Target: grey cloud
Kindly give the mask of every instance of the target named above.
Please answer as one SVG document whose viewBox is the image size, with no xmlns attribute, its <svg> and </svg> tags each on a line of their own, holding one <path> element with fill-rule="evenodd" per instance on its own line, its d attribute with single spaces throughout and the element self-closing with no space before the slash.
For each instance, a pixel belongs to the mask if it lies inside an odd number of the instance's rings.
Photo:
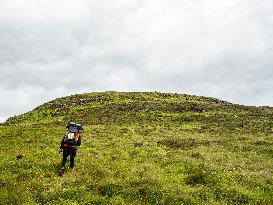
<svg viewBox="0 0 273 205">
<path fill-rule="evenodd" d="M 269 0 L 258 2 L 254 0 L 231 1 L 217 0 L 177 0 L 169 1 L 161 0 L 129 1 L 125 0 L 109 1 L 62 0 L 57 2 L 52 0 L 44 1 L 31 0 L 25 1 L 12 0 L 8 1 L 0 0 L 0 77 L 1 99 L 6 95 L 13 95 L 18 97 L 0 103 L 0 119 L 25 111 L 53 98 L 78 92 L 85 92 L 109 90 L 134 91 L 153 90 L 213 96 L 239 103 L 257 105 L 272 105 L 273 47 L 273 2 Z"/>
</svg>

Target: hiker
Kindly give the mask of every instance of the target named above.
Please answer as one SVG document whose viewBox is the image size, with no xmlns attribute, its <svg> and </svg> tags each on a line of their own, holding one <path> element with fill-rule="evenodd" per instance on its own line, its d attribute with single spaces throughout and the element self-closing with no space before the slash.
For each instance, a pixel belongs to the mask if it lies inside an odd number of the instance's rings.
<svg viewBox="0 0 273 205">
<path fill-rule="evenodd" d="M 80 124 L 72 123 L 74 122 L 69 122 L 66 126 L 68 129 L 65 133 L 62 139 L 59 151 L 59 153 L 63 152 L 63 158 L 61 164 L 61 175 L 64 173 L 66 161 L 67 161 L 68 156 L 70 156 L 70 168 L 73 169 L 74 167 L 74 159 L 76 155 L 77 147 L 81 145 L 81 137 L 79 131 L 84 129 L 83 128 Z"/>
</svg>

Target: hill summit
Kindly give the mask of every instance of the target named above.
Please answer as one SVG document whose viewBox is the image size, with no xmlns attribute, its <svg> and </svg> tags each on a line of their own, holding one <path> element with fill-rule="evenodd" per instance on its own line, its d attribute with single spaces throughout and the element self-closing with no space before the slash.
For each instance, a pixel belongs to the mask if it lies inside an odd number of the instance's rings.
<svg viewBox="0 0 273 205">
<path fill-rule="evenodd" d="M 0 129 L 1 145 L 0 156 L 1 170 L 0 183 L 0 201 L 6 204 L 157 204 L 272 204 L 273 182 L 272 174 L 273 166 L 273 108 L 236 105 L 228 102 L 213 98 L 172 93 L 146 92 L 102 92 L 79 94 L 61 98 L 48 102 L 27 113 L 9 118 Z M 78 149 L 75 169 L 67 172 L 62 179 L 58 174 L 61 157 L 57 152 L 62 135 L 65 130 L 65 126 L 68 121 L 78 122 L 84 125 L 82 145 Z"/>
<path fill-rule="evenodd" d="M 236 105 L 231 103 L 214 98 L 179 94 L 152 92 L 132 92 L 130 93 L 109 91 L 111 92 L 79 94 L 60 98 L 46 103 L 38 107 L 31 111 L 21 115 L 9 118 L 5 124 L 14 125 L 36 125 L 53 124 L 62 125 L 70 121 L 76 121 L 86 125 L 113 124 L 153 123 L 177 125 L 186 124 L 195 124 L 194 128 L 211 129 L 216 129 L 220 127 L 226 130 L 242 130 L 249 131 L 253 130 L 262 132 L 271 131 L 271 121 L 273 109 L 269 107 L 260 107 Z"/>
</svg>

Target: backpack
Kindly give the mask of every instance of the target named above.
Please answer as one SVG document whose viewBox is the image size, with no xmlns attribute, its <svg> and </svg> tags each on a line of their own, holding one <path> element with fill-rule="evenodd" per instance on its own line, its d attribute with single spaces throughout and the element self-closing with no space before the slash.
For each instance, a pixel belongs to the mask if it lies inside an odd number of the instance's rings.
<svg viewBox="0 0 273 205">
<path fill-rule="evenodd" d="M 77 124 L 73 122 L 69 122 L 66 126 L 67 129 L 68 127 L 68 132 L 65 133 L 64 137 L 64 141 L 65 145 L 72 147 L 76 147 L 78 144 L 79 130 L 83 130 L 83 128 L 81 124 Z M 79 140 L 79 144 L 80 146 L 80 142 Z"/>
<path fill-rule="evenodd" d="M 64 143 L 68 145 L 69 146 L 77 146 L 77 142 L 78 140 L 76 136 L 76 133 L 72 132 L 67 132 L 69 133 L 65 133 L 64 138 Z"/>
</svg>

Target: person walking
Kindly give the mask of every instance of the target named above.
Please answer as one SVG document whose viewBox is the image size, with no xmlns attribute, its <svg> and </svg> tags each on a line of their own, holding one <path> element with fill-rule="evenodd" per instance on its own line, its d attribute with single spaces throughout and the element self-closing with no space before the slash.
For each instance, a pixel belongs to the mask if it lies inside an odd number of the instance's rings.
<svg viewBox="0 0 273 205">
<path fill-rule="evenodd" d="M 83 130 L 83 128 L 81 124 L 78 124 L 73 122 L 69 122 L 66 126 L 67 130 L 64 135 L 61 141 L 60 150 L 59 148 L 59 153 L 63 152 L 63 156 L 61 164 L 60 175 L 61 177 L 64 173 L 65 169 L 65 165 L 67 161 L 67 159 L 70 155 L 70 168 L 73 169 L 75 163 L 74 163 L 77 150 L 77 147 L 81 145 L 81 139 L 80 130 Z"/>
</svg>

